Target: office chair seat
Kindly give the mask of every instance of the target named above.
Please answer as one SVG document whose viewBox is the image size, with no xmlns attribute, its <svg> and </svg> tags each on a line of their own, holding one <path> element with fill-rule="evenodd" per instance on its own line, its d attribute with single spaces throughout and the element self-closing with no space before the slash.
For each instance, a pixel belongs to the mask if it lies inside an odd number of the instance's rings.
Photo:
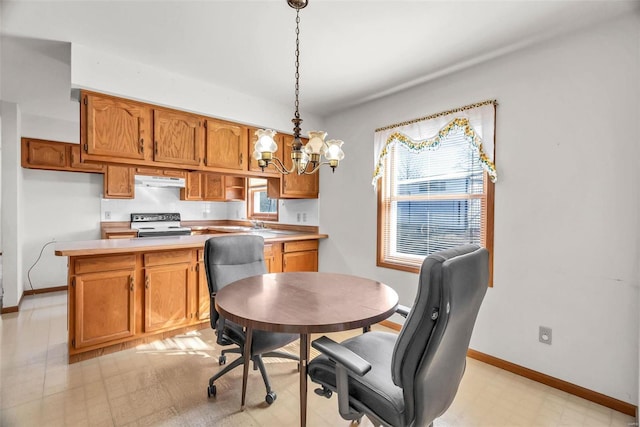
<svg viewBox="0 0 640 427">
<path fill-rule="evenodd" d="M 376 408 L 379 416 L 390 425 L 398 426 L 403 424 L 404 408 L 403 391 L 393 383 L 391 372 L 388 368 L 391 364 L 394 346 L 398 336 L 393 333 L 374 331 L 344 341 L 340 344 L 371 363 L 372 368 L 365 376 L 349 376 L 349 395 L 371 408 Z M 335 372 L 335 364 L 327 355 L 318 355 L 309 366 L 309 374 L 314 381 L 335 390 L 337 386 Z"/>
</svg>

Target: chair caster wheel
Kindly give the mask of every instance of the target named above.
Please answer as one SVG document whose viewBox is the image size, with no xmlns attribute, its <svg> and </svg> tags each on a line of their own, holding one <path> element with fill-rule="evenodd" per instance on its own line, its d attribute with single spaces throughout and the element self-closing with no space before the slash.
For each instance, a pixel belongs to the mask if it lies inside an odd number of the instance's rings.
<svg viewBox="0 0 640 427">
<path fill-rule="evenodd" d="M 275 392 L 272 391 L 268 393 L 267 394 L 265 398 L 266 403 L 270 405 L 276 400 L 277 396 Z"/>
<path fill-rule="evenodd" d="M 207 386 L 207 392 L 208 398 L 215 397 L 217 392 L 217 389 L 215 385 L 214 384 Z"/>
<path fill-rule="evenodd" d="M 225 365 L 226 363 L 226 355 L 223 355 L 219 356 L 219 365 Z"/>
</svg>

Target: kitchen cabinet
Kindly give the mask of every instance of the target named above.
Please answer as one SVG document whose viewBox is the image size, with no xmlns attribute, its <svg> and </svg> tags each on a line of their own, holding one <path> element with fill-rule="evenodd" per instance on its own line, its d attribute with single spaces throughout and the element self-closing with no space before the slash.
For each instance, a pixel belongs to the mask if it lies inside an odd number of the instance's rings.
<svg viewBox="0 0 640 427">
<path fill-rule="evenodd" d="M 79 144 L 70 144 L 70 166 L 73 171 L 77 171 L 93 173 L 104 173 L 106 169 L 106 165 L 102 163 L 92 162 L 82 162 Z"/>
<path fill-rule="evenodd" d="M 44 169 L 63 170 L 67 167 L 68 157 L 66 144 L 52 141 L 22 138 L 22 167 L 31 167 Z"/>
<path fill-rule="evenodd" d="M 103 238 L 110 239 L 127 239 L 136 238 L 137 236 L 137 230 L 132 230 L 130 231 L 105 231 L 105 237 Z"/>
<path fill-rule="evenodd" d="M 282 272 L 282 243 L 265 243 L 264 248 L 264 255 L 266 268 L 268 273 L 273 273 Z"/>
<path fill-rule="evenodd" d="M 310 175 L 298 175 L 296 172 L 276 178 L 268 178 L 267 191 L 268 197 L 273 199 L 292 198 L 318 198 L 319 188 L 319 171 Z M 293 136 L 288 135 L 284 135 L 282 139 L 282 149 L 281 154 L 277 156 L 282 160 L 286 168 L 290 169 L 292 166 L 291 154 L 292 150 L 291 144 L 293 141 Z M 303 139 L 305 145 L 309 140 Z"/>
<path fill-rule="evenodd" d="M 204 173 L 202 175 L 203 189 L 203 193 L 202 200 L 207 201 L 225 201 L 224 177 L 223 175 Z"/>
<path fill-rule="evenodd" d="M 205 166 L 212 168 L 220 168 L 232 170 L 243 171 L 248 170 L 248 134 L 247 127 L 234 123 L 211 119 L 205 119 L 206 132 L 205 145 L 206 149 L 205 158 Z"/>
<path fill-rule="evenodd" d="M 189 172 L 186 177 L 185 188 L 180 190 L 180 196 L 181 200 L 201 201 L 234 201 L 245 200 L 246 196 L 246 178 L 242 177 L 234 177 L 211 173 L 197 172 Z"/>
<path fill-rule="evenodd" d="M 103 197 L 107 198 L 130 199 L 134 198 L 134 169 L 127 166 L 123 166 L 107 165 L 104 177 L 104 182 Z"/>
<path fill-rule="evenodd" d="M 187 172 L 183 170 L 165 169 L 146 167 L 135 167 L 135 175 L 156 176 L 162 176 L 182 178 L 186 178 Z"/>
<path fill-rule="evenodd" d="M 285 242 L 283 246 L 283 253 L 282 272 L 289 272 L 318 271 L 318 240 L 302 240 L 304 241 Z"/>
<path fill-rule="evenodd" d="M 81 132 L 82 160 L 99 160 L 118 163 L 139 163 L 146 160 L 151 160 L 150 151 L 152 114 L 150 107 L 144 104 L 129 100 L 91 93 L 83 93 L 81 109 Z"/>
<path fill-rule="evenodd" d="M 203 196 L 202 175 L 204 174 L 201 172 L 188 172 L 186 176 L 185 184 L 185 188 L 180 188 L 180 199 L 182 200 L 201 201 Z"/>
<path fill-rule="evenodd" d="M 54 141 L 29 138 L 21 138 L 21 164 L 23 168 L 50 170 L 77 172 L 104 173 L 104 165 L 99 163 L 82 163 L 80 160 L 80 146 L 76 144 Z"/>
<path fill-rule="evenodd" d="M 71 276 L 71 285 L 69 289 L 69 307 L 71 315 L 70 324 L 71 344 L 73 348 L 82 348 L 96 345 L 133 336 L 135 332 L 134 312 L 135 296 L 135 257 L 131 255 L 116 255 L 103 257 L 91 257 L 76 261 L 74 265 L 75 275 Z"/>
<path fill-rule="evenodd" d="M 197 257 L 196 270 L 198 287 L 198 304 L 197 315 L 199 320 L 205 320 L 210 318 L 210 295 L 208 287 L 206 272 L 204 264 L 204 249 L 196 251 Z"/>
<path fill-rule="evenodd" d="M 154 332 L 164 329 L 187 325 L 193 320 L 195 313 L 193 301 L 195 291 L 192 276 L 191 250 L 177 250 L 151 253 L 144 255 L 144 309 L 145 332 Z"/>
<path fill-rule="evenodd" d="M 154 129 L 154 143 L 153 160 L 157 162 L 173 163 L 183 166 L 199 166 L 201 162 L 203 141 L 204 134 L 203 130 L 203 119 L 195 115 L 176 111 L 156 109 L 154 113 L 153 127 Z"/>
</svg>

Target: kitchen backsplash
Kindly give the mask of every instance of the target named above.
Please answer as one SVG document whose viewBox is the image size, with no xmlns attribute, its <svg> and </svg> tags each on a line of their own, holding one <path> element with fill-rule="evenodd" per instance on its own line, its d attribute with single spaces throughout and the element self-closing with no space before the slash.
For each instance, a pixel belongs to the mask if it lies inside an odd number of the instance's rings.
<svg viewBox="0 0 640 427">
<path fill-rule="evenodd" d="M 135 199 L 101 199 L 101 221 L 130 221 L 130 213 L 179 212 L 183 220 L 221 220 L 246 219 L 246 202 L 211 202 L 181 201 L 179 188 L 135 187 Z M 318 199 L 301 199 L 299 200 L 279 200 L 279 223 L 319 226 Z"/>
</svg>

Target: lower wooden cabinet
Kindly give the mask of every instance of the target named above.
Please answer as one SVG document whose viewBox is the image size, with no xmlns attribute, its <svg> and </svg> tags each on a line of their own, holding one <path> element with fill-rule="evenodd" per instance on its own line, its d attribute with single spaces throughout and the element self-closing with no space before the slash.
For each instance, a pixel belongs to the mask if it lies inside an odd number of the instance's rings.
<svg viewBox="0 0 640 427">
<path fill-rule="evenodd" d="M 195 294 L 192 261 L 192 250 L 176 250 L 148 253 L 143 256 L 144 262 L 144 306 L 145 332 L 152 332 L 187 325 L 194 319 L 195 311 L 192 294 Z"/>
<path fill-rule="evenodd" d="M 306 240 L 304 241 L 288 242 L 284 243 L 282 267 L 282 271 L 289 272 L 318 271 L 318 240 Z"/>
<path fill-rule="evenodd" d="M 185 249 L 158 250 L 141 253 L 132 253 L 101 255 L 71 256 L 69 260 L 68 314 L 69 318 L 69 361 L 73 362 L 130 347 L 137 342 L 148 342 L 171 333 L 207 327 L 210 314 L 210 299 L 204 262 L 204 248 L 189 248 Z M 268 272 L 293 271 L 317 271 L 317 239 L 294 242 L 270 242 L 265 244 L 265 260 Z"/>
</svg>

